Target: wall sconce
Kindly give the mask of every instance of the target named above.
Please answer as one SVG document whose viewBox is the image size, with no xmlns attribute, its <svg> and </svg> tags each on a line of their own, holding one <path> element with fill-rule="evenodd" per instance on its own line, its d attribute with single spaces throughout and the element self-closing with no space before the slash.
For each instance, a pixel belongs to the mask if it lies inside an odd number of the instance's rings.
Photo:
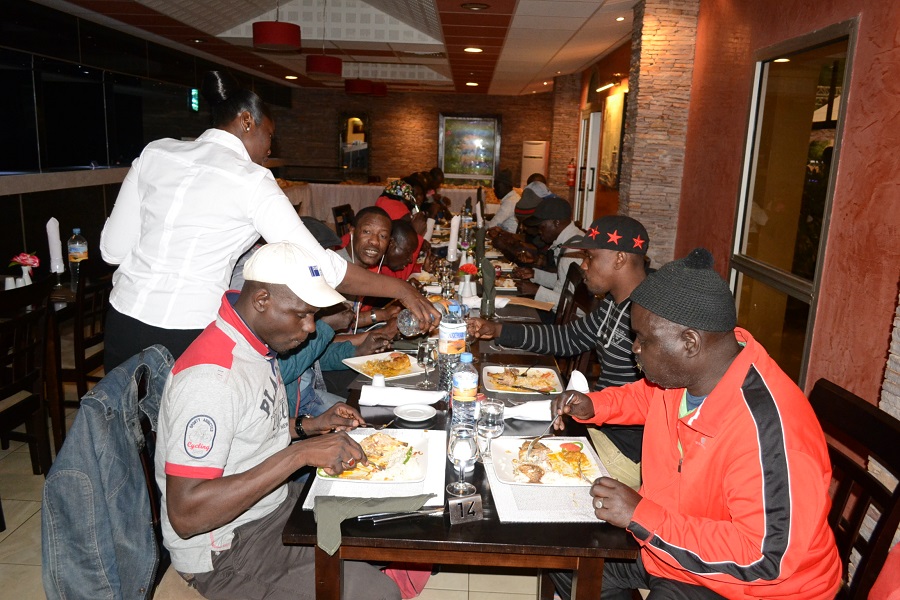
<svg viewBox="0 0 900 600">
<path fill-rule="evenodd" d="M 613 87 L 621 84 L 621 80 L 623 76 L 621 73 L 614 73 L 612 77 L 608 82 L 601 86 L 595 89 L 595 92 L 601 92 Z"/>
</svg>

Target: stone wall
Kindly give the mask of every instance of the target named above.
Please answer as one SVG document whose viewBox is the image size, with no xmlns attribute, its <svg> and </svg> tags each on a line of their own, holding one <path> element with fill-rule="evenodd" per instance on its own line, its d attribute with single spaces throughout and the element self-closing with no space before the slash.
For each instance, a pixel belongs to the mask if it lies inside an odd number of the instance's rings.
<svg viewBox="0 0 900 600">
<path fill-rule="evenodd" d="M 459 94 L 393 93 L 384 98 L 346 95 L 342 89 L 337 91 L 306 88 L 293 91 L 293 109 L 275 109 L 276 137 L 273 155 L 302 165 L 332 168 L 339 164 L 338 149 L 341 114 L 366 115 L 369 121 L 366 126 L 371 138 L 370 173 L 383 178 L 404 176 L 414 171 L 429 169 L 438 163 L 439 115 L 500 116 L 501 122 L 500 169 L 511 168 L 516 182 L 519 177 L 523 140 L 550 140 L 554 122 L 554 101 L 552 92 L 519 96 L 495 96 Z M 577 120 L 577 99 L 572 108 Z"/>
<path fill-rule="evenodd" d="M 634 8 L 631 67 L 629 74 L 629 97 L 627 102 L 623 162 L 620 189 L 620 211 L 641 221 L 647 229 L 652 242 L 649 254 L 657 266 L 673 259 L 681 190 L 698 13 L 700 0 L 642 0 Z"/>
<path fill-rule="evenodd" d="M 566 171 L 570 160 L 578 155 L 578 138 L 580 117 L 581 73 L 555 77 L 554 82 L 552 117 L 552 133 L 548 180 L 549 188 L 555 193 L 572 201 L 569 192 L 575 188 L 569 188 L 566 183 Z"/>
</svg>

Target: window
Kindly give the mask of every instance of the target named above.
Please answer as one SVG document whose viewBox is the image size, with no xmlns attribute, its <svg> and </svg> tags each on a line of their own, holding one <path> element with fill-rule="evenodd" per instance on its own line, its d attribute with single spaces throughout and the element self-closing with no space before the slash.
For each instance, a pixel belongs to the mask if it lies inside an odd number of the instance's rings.
<svg viewBox="0 0 900 600">
<path fill-rule="evenodd" d="M 848 22 L 814 34 L 816 39 L 804 38 L 767 50 L 757 65 L 757 82 L 753 104 L 732 264 L 732 284 L 736 292 L 739 324 L 748 329 L 787 373 L 800 383 L 805 374 L 809 341 L 815 316 L 815 303 L 827 233 L 828 216 L 830 212 L 832 175 L 835 171 L 843 112 L 842 92 L 847 73 L 851 26 Z"/>
</svg>

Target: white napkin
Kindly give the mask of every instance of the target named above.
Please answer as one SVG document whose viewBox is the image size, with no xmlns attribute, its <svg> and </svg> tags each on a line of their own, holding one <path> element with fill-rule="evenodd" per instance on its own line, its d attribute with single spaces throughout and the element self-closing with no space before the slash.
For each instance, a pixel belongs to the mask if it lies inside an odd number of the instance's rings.
<svg viewBox="0 0 900 600">
<path fill-rule="evenodd" d="M 504 419 L 515 419 L 527 421 L 540 421 L 549 422 L 551 419 L 550 405 L 551 399 L 541 400 L 527 401 L 520 405 L 516 406 L 508 407 L 504 409 Z"/>
<path fill-rule="evenodd" d="M 481 304 L 481 297 L 478 296 L 462 297 L 462 303 L 470 308 L 480 308 Z M 509 297 L 501 297 L 499 296 L 495 298 L 495 308 L 504 308 L 509 303 L 510 299 Z"/>
<path fill-rule="evenodd" d="M 484 224 L 482 214 L 481 206 L 480 201 L 477 201 L 475 205 L 475 211 L 477 228 L 482 228 Z"/>
<path fill-rule="evenodd" d="M 590 390 L 586 377 L 578 370 L 573 370 L 570 376 L 570 379 L 566 389 L 575 391 L 587 394 Z"/>
<path fill-rule="evenodd" d="M 426 222 L 426 231 L 423 237 L 425 240 L 430 242 L 433 235 L 435 225 L 436 221 L 432 218 L 428 218 Z"/>
<path fill-rule="evenodd" d="M 50 218 L 46 224 L 46 229 L 47 233 L 50 259 L 50 273 L 60 273 L 64 272 L 64 265 L 62 257 L 61 242 L 59 230 L 59 221 L 55 218 Z"/>
<path fill-rule="evenodd" d="M 447 260 L 456 261 L 458 254 L 458 240 L 461 215 L 457 215 L 451 218 Z"/>
<path fill-rule="evenodd" d="M 430 391 L 392 387 L 376 387 L 369 385 L 362 385 L 359 406 L 401 406 L 411 404 L 434 404 L 445 396 L 447 392 L 439 391 Z"/>
</svg>

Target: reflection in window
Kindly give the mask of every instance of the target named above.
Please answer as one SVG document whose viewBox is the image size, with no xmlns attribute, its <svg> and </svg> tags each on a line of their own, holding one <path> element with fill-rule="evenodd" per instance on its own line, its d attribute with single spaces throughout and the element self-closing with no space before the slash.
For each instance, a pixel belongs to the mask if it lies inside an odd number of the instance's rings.
<svg viewBox="0 0 900 600">
<path fill-rule="evenodd" d="M 847 62 L 848 38 L 842 37 L 776 56 L 759 64 L 759 84 L 751 128 L 749 153 L 751 158 L 742 217 L 738 222 L 737 245 L 731 263 L 737 274 L 736 287 L 739 320 L 767 349 L 785 371 L 799 381 L 804 374 L 816 281 L 817 267 L 829 202 L 828 189 L 840 119 L 841 95 Z"/>
</svg>

